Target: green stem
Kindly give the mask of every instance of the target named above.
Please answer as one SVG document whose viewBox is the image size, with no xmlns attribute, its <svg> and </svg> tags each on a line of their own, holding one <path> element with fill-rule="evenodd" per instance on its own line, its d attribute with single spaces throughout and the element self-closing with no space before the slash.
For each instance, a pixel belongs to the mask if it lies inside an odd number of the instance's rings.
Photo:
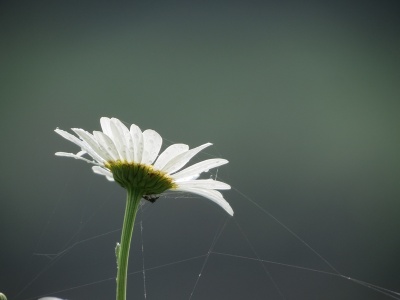
<svg viewBox="0 0 400 300">
<path fill-rule="evenodd" d="M 117 245 L 116 251 L 118 272 L 117 270 L 117 285 L 116 300 L 126 300 L 126 296 L 127 276 L 129 253 L 131 241 L 134 225 L 136 215 L 142 195 L 141 191 L 128 189 L 125 213 L 121 237 L 121 241 L 120 245 Z"/>
</svg>

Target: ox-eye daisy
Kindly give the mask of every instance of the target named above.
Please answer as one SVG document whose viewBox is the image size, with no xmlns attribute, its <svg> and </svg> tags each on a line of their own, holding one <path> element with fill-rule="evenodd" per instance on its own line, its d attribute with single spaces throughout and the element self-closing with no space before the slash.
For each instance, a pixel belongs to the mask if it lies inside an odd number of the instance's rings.
<svg viewBox="0 0 400 300">
<path fill-rule="evenodd" d="M 231 189 L 228 184 L 211 179 L 197 179 L 201 173 L 229 162 L 224 159 L 210 159 L 199 162 L 186 168 L 181 169 L 199 152 L 212 144 L 207 143 L 192 149 L 184 144 L 174 144 L 168 147 L 159 155 L 162 143 L 162 138 L 156 131 L 148 129 L 142 132 L 138 126 L 132 124 L 129 129 L 119 119 L 102 117 L 100 120 L 102 131 L 95 131 L 91 134 L 83 129 L 73 128 L 78 137 L 59 129 L 54 130 L 66 139 L 76 144 L 81 149 L 77 154 L 61 152 L 57 152 L 56 155 L 76 158 L 94 164 L 92 168 L 95 173 L 105 176 L 108 180 L 117 182 L 128 191 L 127 202 L 121 240 L 121 244 L 117 244 L 116 250 L 118 267 L 117 282 L 117 300 L 126 299 L 126 279 L 129 250 L 135 217 L 141 198 L 154 202 L 158 195 L 168 190 L 194 193 L 205 197 L 221 206 L 228 214 L 233 215 L 233 210 L 218 190 Z M 85 153 L 93 159 L 84 158 Z"/>
</svg>

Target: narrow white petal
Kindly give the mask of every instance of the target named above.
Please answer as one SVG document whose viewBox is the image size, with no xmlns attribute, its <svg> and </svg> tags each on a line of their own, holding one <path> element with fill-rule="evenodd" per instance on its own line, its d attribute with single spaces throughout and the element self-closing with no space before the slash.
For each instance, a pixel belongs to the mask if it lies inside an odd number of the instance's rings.
<svg viewBox="0 0 400 300">
<path fill-rule="evenodd" d="M 124 155 L 126 160 L 129 162 L 133 162 L 134 160 L 134 146 L 133 142 L 132 137 L 128 128 L 119 120 L 115 118 L 111 118 L 112 122 L 118 127 L 120 133 L 120 137 L 122 138 L 124 146 L 124 151 L 125 151 Z"/>
<path fill-rule="evenodd" d="M 190 180 L 186 181 L 178 182 L 179 187 L 182 188 L 195 188 L 208 189 L 227 190 L 231 188 L 230 185 L 227 184 L 223 182 L 214 180 L 212 179 L 204 179 L 202 180 Z"/>
<path fill-rule="evenodd" d="M 205 189 L 197 188 L 177 188 L 176 191 L 181 191 L 188 192 L 200 195 L 212 201 L 222 207 L 229 215 L 233 216 L 233 210 L 229 204 L 218 191 Z"/>
<path fill-rule="evenodd" d="M 80 151 L 75 155 L 80 156 L 84 156 L 82 155 L 87 154 L 87 152 L 83 150 L 81 151 Z"/>
<path fill-rule="evenodd" d="M 132 138 L 134 151 L 134 161 L 137 162 L 141 162 L 142 158 L 143 142 L 143 138 L 142 133 L 139 127 L 134 124 L 133 123 L 130 127 L 130 133 Z"/>
<path fill-rule="evenodd" d="M 95 159 L 100 162 L 103 163 L 107 160 L 107 155 L 105 151 L 100 147 L 93 135 L 86 131 L 82 129 L 76 128 L 72 128 L 72 129 L 81 139 L 87 143 L 90 147 L 87 152 Z"/>
<path fill-rule="evenodd" d="M 74 158 L 80 160 L 82 160 L 88 163 L 93 164 L 100 165 L 97 162 L 89 160 L 85 158 L 80 155 L 71 153 L 61 152 L 56 152 L 55 155 L 58 156 L 69 157 Z"/>
<path fill-rule="evenodd" d="M 64 138 L 72 142 L 82 148 L 86 145 L 84 145 L 82 140 L 81 140 L 75 136 L 63 130 L 57 129 L 53 130 Z"/>
<path fill-rule="evenodd" d="M 161 170 L 169 174 L 171 174 L 177 171 L 183 167 L 187 162 L 199 152 L 203 149 L 207 147 L 212 145 L 211 143 L 207 143 L 180 154 L 174 158 L 169 161 Z"/>
<path fill-rule="evenodd" d="M 158 155 L 161 148 L 162 142 L 162 137 L 155 131 L 150 129 L 143 131 L 143 149 L 142 158 L 141 162 L 144 164 L 152 164 Z"/>
<path fill-rule="evenodd" d="M 105 134 L 111 138 L 112 138 L 112 134 L 110 126 L 110 119 L 106 117 L 102 117 L 100 120 L 101 127 L 104 134 Z"/>
<path fill-rule="evenodd" d="M 217 158 L 218 159 L 210 159 L 203 161 L 200 162 L 186 168 L 172 175 L 171 174 L 172 178 L 178 181 L 185 178 L 189 178 L 195 175 L 198 175 L 211 169 L 225 164 L 229 162 L 225 159 L 221 159 Z"/>
<path fill-rule="evenodd" d="M 120 125 L 125 126 L 122 124 L 123 123 L 119 124 L 121 122 L 117 119 L 113 118 L 109 124 L 112 133 L 112 137 L 111 137 L 114 143 L 119 154 L 120 160 L 125 161 L 127 160 L 127 147 L 125 143 L 124 134 L 122 130 Z"/>
<path fill-rule="evenodd" d="M 189 150 L 189 146 L 185 144 L 173 144 L 165 149 L 159 156 L 154 164 L 154 168 L 159 170 L 163 168 L 170 160 L 174 158 L 178 155 Z"/>
<path fill-rule="evenodd" d="M 128 162 L 134 162 L 134 145 L 133 140 L 129 131 L 129 129 L 127 133 L 125 133 L 125 138 L 127 149 L 127 158 Z"/>
<path fill-rule="evenodd" d="M 98 131 L 93 131 L 94 138 L 96 139 L 98 143 L 103 149 L 103 150 L 107 152 L 110 157 L 110 160 L 117 160 L 119 159 L 119 155 L 117 151 L 114 143 L 107 135 L 102 132 Z"/>
<path fill-rule="evenodd" d="M 104 168 L 97 166 L 93 166 L 92 169 L 94 173 L 105 176 L 109 181 L 114 181 L 112 173 L 108 170 Z"/>
<path fill-rule="evenodd" d="M 94 130 L 93 134 L 93 138 L 96 142 L 98 146 L 100 151 L 101 151 L 101 155 L 104 160 L 107 161 L 113 160 L 113 155 L 111 155 L 107 148 L 108 148 L 108 144 L 103 144 L 103 142 L 101 138 L 98 138 L 98 135 L 94 133 L 96 132 Z M 101 132 L 102 135 L 106 136 L 106 135 Z"/>
<path fill-rule="evenodd" d="M 199 178 L 201 174 L 196 174 L 182 178 L 178 180 L 173 180 L 177 183 L 179 183 L 189 181 L 195 180 Z"/>
<path fill-rule="evenodd" d="M 73 135 L 65 131 L 58 129 L 57 129 L 54 131 L 66 139 L 74 143 L 80 147 L 81 147 L 81 149 L 85 151 L 96 160 L 100 162 L 102 162 L 101 158 L 96 153 L 89 144 Z"/>
</svg>

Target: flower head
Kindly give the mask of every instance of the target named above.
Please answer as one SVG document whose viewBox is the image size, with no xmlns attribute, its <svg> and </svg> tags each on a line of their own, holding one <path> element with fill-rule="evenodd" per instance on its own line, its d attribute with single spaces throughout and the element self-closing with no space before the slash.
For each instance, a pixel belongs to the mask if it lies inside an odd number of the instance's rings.
<svg viewBox="0 0 400 300">
<path fill-rule="evenodd" d="M 197 179 L 201 173 L 213 168 L 226 164 L 227 160 L 218 158 L 205 160 L 182 169 L 198 152 L 213 144 L 207 143 L 192 149 L 184 144 L 174 144 L 168 147 L 159 155 L 163 139 L 156 131 L 149 129 L 142 132 L 138 126 L 132 124 L 129 129 L 119 120 L 115 118 L 102 117 L 100 120 L 102 131 L 96 131 L 92 134 L 82 129 L 76 128 L 71 129 L 78 135 L 73 135 L 58 128 L 54 131 L 81 148 L 77 154 L 61 152 L 57 152 L 56 155 L 76 158 L 95 165 L 92 168 L 95 173 L 105 176 L 109 181 L 117 181 L 123 188 L 139 190 L 144 198 L 153 202 L 158 195 L 168 190 L 190 192 L 203 196 L 218 204 L 232 216 L 234 211 L 218 190 L 231 189 L 228 184 L 211 179 Z M 84 157 L 87 153 L 93 160 Z"/>
</svg>

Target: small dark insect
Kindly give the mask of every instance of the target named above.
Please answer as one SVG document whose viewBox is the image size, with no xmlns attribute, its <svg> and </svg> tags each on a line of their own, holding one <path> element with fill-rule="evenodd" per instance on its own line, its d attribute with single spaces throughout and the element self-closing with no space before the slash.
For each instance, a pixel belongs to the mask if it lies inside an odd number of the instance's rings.
<svg viewBox="0 0 400 300">
<path fill-rule="evenodd" d="M 146 200 L 152 202 L 150 203 L 154 203 L 160 196 L 161 195 L 153 194 L 151 195 L 145 195 L 142 197 Z"/>
</svg>

